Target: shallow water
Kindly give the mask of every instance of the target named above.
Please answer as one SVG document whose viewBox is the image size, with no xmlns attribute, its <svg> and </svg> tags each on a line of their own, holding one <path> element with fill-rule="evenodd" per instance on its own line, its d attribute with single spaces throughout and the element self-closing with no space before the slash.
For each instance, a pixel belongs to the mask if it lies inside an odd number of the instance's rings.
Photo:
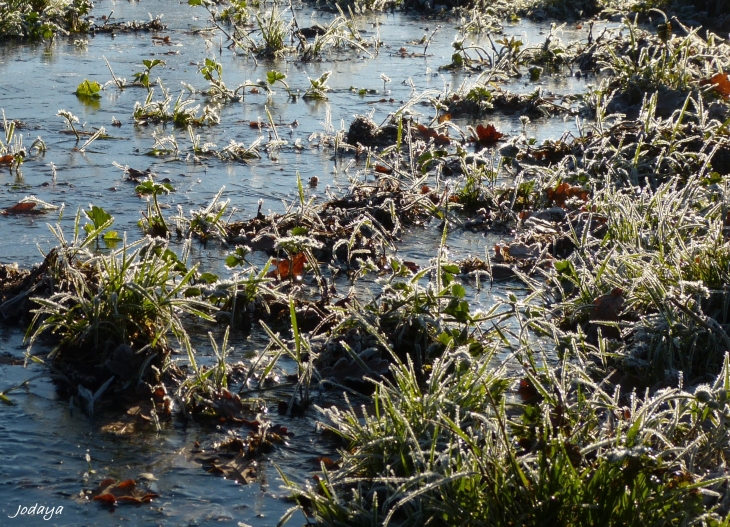
<svg viewBox="0 0 730 527">
<path fill-rule="evenodd" d="M 135 240 L 142 235 L 136 223 L 146 206 L 113 162 L 143 170 L 149 167 L 161 177 L 169 177 L 177 191 L 161 199 L 166 206 L 193 210 L 206 205 L 223 185 L 241 220 L 255 215 L 258 201 L 264 199 L 264 210 L 281 212 L 295 196 L 297 171 L 304 181 L 315 175 L 320 178 L 319 188 L 309 191 L 323 198 L 326 186 L 340 196 L 365 165 L 356 164 L 345 170 L 350 158 L 334 161 L 332 151 L 308 140 L 312 134 L 325 132 L 328 111 L 333 129 L 349 126 L 354 115 L 369 113 L 380 123 L 413 94 L 406 80 L 412 79 L 416 92 L 461 84 L 466 77 L 437 70 L 449 62 L 456 30 L 454 23 L 401 14 L 360 15 L 356 21 L 366 39 L 378 34 L 384 45 L 373 59 L 356 50 L 325 55 L 324 61 L 302 64 L 293 57 L 258 63 L 220 48 L 218 35 L 206 38 L 193 32 L 205 26 L 206 12 L 171 0 L 150 3 L 97 1 L 94 15 L 114 13 L 114 20 L 144 20 L 161 12 L 173 45 L 154 45 L 149 33 L 92 36 L 84 46 L 67 38 L 48 43 L 0 45 L 0 106 L 8 117 L 28 124 L 21 132 L 26 147 L 39 135 L 49 147 L 44 155 L 28 158 L 17 174 L 0 169 L 0 207 L 9 207 L 28 194 L 65 208 L 62 224 L 69 234 L 76 210 L 94 203 L 115 215 L 115 229 Z M 289 506 L 272 462 L 301 483 L 317 469 L 316 456 L 332 454 L 335 446 L 315 433 L 315 416 L 271 419 L 294 432 L 288 443 L 260 462 L 258 482 L 244 486 L 207 474 L 190 457 L 190 445 L 220 436 L 215 430 L 177 423 L 161 432 L 118 438 L 102 435 L 99 424 L 58 399 L 52 383 L 42 368 L 0 364 L 0 391 L 40 374 L 27 388 L 11 393 L 15 406 L 0 406 L 0 525 L 240 525 L 274 525 Z M 145 89 L 107 87 L 97 104 L 85 104 L 73 94 L 83 78 L 106 83 L 111 77 L 102 57 L 107 57 L 116 75 L 130 80 L 145 58 L 161 58 L 167 66 L 152 70 L 176 98 L 183 80 L 201 90 L 207 86 L 196 66 L 209 56 L 223 63 L 223 79 L 230 88 L 265 76 L 271 68 L 284 72 L 292 89 L 305 92 L 309 80 L 331 70 L 329 101 L 289 101 L 281 88 L 272 96 L 247 94 L 244 102 L 223 106 L 220 125 L 195 131 L 221 148 L 232 139 L 250 144 L 261 134 L 247 123 L 265 117 L 267 105 L 277 123 L 299 122 L 297 126 L 278 125 L 278 133 L 289 143 L 275 153 L 247 163 L 184 160 L 191 147 L 186 130 L 134 125 L 131 108 L 146 97 Z M 41 216 L 0 216 L 0 253 L 3 261 L 29 266 L 42 260 L 36 246 L 45 252 L 57 242 L 45 225 L 56 221 L 56 213 Z M 120 507 L 112 512 L 76 497 L 104 477 L 135 478 L 141 473 L 154 473 L 153 489 L 162 496 L 149 505 Z M 426 266 L 442 236 L 433 224 L 408 230 L 398 248 L 401 257 Z M 65 124 L 56 114 L 61 108 L 73 112 L 88 129 L 104 126 L 113 139 L 96 141 L 85 153 L 77 152 L 74 135 L 62 134 Z M 455 230 L 447 240 L 453 260 L 472 255 L 480 257 L 500 239 L 494 236 Z M 585 82 L 560 72 L 535 83 L 523 78 L 504 86 L 512 91 L 529 92 L 537 88 L 562 94 L 585 91 Z M 194 246 L 193 257 L 204 269 L 225 275 L 222 259 L 227 249 L 212 244 Z M 152 147 L 154 130 L 177 136 L 182 156 L 153 158 L 143 154 Z M 541 141 L 575 128 L 573 121 L 533 120 L 524 131 Z M 36 504 L 63 508 L 63 513 L 46 522 L 39 517 L 7 519 L 19 508 Z M 0 351 L 21 358 L 23 350 L 21 331 L 0 326 Z M 523 36 L 532 44 L 540 43 L 548 26 L 525 23 L 505 27 L 504 34 Z M 256 332 L 250 335 L 234 333 L 235 356 L 244 357 L 266 345 Z M 403 57 L 395 51 L 404 46 L 418 54 L 422 47 L 408 44 L 433 30 L 436 24 L 442 25 L 428 48 L 428 57 Z M 330 20 L 333 15 L 306 8 L 296 11 L 301 27 Z M 502 132 L 515 135 L 523 131 L 518 116 L 489 118 Z M 484 307 L 508 293 L 504 285 L 475 292 Z M 416 105 L 412 109 L 423 123 L 433 116 L 433 108 Z M 360 97 L 349 87 L 375 89 L 376 93 Z M 201 326 L 195 342 L 205 342 L 208 327 Z M 305 145 L 301 152 L 292 147 L 297 138 Z M 277 393 L 267 399 L 275 413 Z M 120 129 L 110 126 L 114 116 L 122 122 Z M 524 295 L 524 288 L 511 284 L 514 293 Z M 381 72 L 393 79 L 384 88 Z M 322 394 L 322 401 L 333 401 L 332 394 Z"/>
</svg>

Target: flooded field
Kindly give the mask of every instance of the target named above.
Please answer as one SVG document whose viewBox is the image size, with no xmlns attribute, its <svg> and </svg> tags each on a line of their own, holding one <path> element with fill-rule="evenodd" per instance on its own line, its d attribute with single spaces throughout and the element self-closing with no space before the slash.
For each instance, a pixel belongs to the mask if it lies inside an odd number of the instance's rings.
<svg viewBox="0 0 730 527">
<path fill-rule="evenodd" d="M 720 37 L 702 36 L 654 11 L 641 27 L 616 15 L 589 22 L 469 17 L 467 11 L 345 11 L 298 5 L 252 6 L 238 33 L 202 3 L 101 1 L 93 6 L 95 33 L 0 43 L 0 106 L 5 116 L 0 167 L 0 262 L 34 270 L 28 276 L 3 266 L 1 314 L 11 322 L 0 330 L 0 512 L 3 525 L 193 525 L 272 526 L 291 513 L 290 524 L 353 525 L 372 517 L 372 523 L 452 525 L 464 513 L 478 525 L 507 525 L 510 506 L 525 525 L 540 517 L 559 523 L 581 509 L 581 525 L 619 524 L 621 495 L 607 492 L 605 508 L 594 503 L 596 490 L 619 485 L 648 519 L 686 515 L 711 526 L 728 511 L 726 407 L 730 379 L 727 351 L 728 203 L 728 46 Z M 138 315 L 121 314 L 123 292 L 104 293 L 107 276 L 134 251 L 130 272 L 164 270 L 164 277 L 130 289 Z M 274 54 L 262 34 L 279 26 L 289 49 Z M 74 297 L 80 276 L 91 284 L 86 303 Z M 49 298 L 35 320 L 27 298 Z M 36 504 L 55 510 L 45 517 L 20 513 Z M 106 320 L 85 304 L 114 304 Z M 159 309 L 159 327 L 134 322 Z M 652 508 L 653 493 L 665 495 L 666 514 Z M 471 500 L 484 504 L 468 514 L 457 504 Z M 546 505 L 560 491 L 569 508 Z M 493 24 L 490 31 L 469 31 L 479 22 Z M 91 96 L 78 95 L 85 80 Z"/>
</svg>

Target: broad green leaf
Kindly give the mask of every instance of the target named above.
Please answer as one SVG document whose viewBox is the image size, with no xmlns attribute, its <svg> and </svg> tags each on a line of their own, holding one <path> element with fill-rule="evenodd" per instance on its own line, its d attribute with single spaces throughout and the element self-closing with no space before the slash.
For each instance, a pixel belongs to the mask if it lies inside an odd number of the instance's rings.
<svg viewBox="0 0 730 527">
<path fill-rule="evenodd" d="M 83 97 L 100 98 L 101 96 L 100 92 L 101 88 L 100 83 L 93 81 L 86 80 L 79 84 L 75 93 L 78 96 Z"/>
<path fill-rule="evenodd" d="M 199 280 L 208 284 L 211 284 L 217 281 L 219 278 L 218 276 L 212 273 L 207 272 L 203 272 L 198 278 Z"/>
<path fill-rule="evenodd" d="M 84 213 L 89 220 L 93 223 L 94 228 L 98 228 L 108 221 L 113 217 L 102 208 L 92 204 L 90 210 L 84 210 Z"/>
<path fill-rule="evenodd" d="M 284 73 L 274 70 L 267 72 L 267 81 L 268 83 L 273 85 L 275 82 L 280 81 L 286 79 L 286 75 Z"/>
</svg>

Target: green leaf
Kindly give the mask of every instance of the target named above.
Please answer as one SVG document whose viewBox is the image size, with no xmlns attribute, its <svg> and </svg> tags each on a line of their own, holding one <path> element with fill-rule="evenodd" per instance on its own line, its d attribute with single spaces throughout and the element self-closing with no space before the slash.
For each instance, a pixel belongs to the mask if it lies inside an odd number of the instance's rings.
<svg viewBox="0 0 730 527">
<path fill-rule="evenodd" d="M 452 295 L 457 298 L 464 298 L 466 295 L 466 290 L 462 285 L 457 283 L 453 283 L 451 286 Z"/>
<path fill-rule="evenodd" d="M 286 79 L 286 75 L 284 73 L 274 70 L 267 72 L 267 81 L 268 83 L 273 85 L 274 83 L 278 81 L 282 81 Z"/>
<path fill-rule="evenodd" d="M 457 299 L 452 299 L 449 303 L 444 312 L 445 313 L 452 316 L 457 322 L 467 322 L 471 320 L 471 317 L 469 313 L 469 302 L 462 300 L 461 302 Z"/>
<path fill-rule="evenodd" d="M 291 231 L 291 235 L 293 236 L 297 236 L 301 235 L 302 236 L 306 236 L 309 232 L 307 228 L 305 227 L 297 226 L 299 227 L 294 227 Z"/>
<path fill-rule="evenodd" d="M 122 239 L 119 235 L 117 231 L 108 231 L 103 237 L 104 240 L 109 241 L 118 241 Z"/>
<path fill-rule="evenodd" d="M 454 264 L 445 264 L 440 267 L 444 271 L 455 275 L 460 273 L 461 272 L 459 266 L 458 266 Z"/>
<path fill-rule="evenodd" d="M 159 59 L 147 60 L 149 59 L 144 59 L 142 62 L 144 66 L 145 66 L 147 70 L 151 70 L 154 67 L 161 64 L 164 66 L 165 62 Z"/>
<path fill-rule="evenodd" d="M 152 180 L 148 180 L 141 183 L 134 188 L 136 192 L 142 195 L 155 195 L 164 194 L 175 191 L 174 187 L 168 183 L 156 183 Z"/>
<path fill-rule="evenodd" d="M 98 228 L 110 220 L 114 218 L 102 208 L 91 204 L 91 210 L 84 210 L 84 213 L 88 219 L 92 222 L 94 228 Z"/>
<path fill-rule="evenodd" d="M 202 6 L 203 4 L 202 0 L 188 0 L 188 4 L 191 6 Z"/>
<path fill-rule="evenodd" d="M 100 90 L 101 92 L 101 87 L 99 83 L 94 81 L 85 80 L 79 84 L 75 93 L 78 96 L 82 97 L 101 98 Z"/>
<path fill-rule="evenodd" d="M 190 287 L 186 289 L 185 290 L 183 294 L 184 295 L 186 299 L 187 298 L 198 296 L 200 296 L 202 293 L 201 289 L 196 287 Z"/>
<path fill-rule="evenodd" d="M 246 257 L 250 252 L 250 248 L 246 246 L 237 246 L 234 252 L 226 257 L 225 263 L 228 268 L 232 268 L 238 266 L 242 266 L 246 263 Z"/>
<path fill-rule="evenodd" d="M 198 281 L 199 280 L 206 283 L 207 284 L 211 284 L 217 281 L 219 277 L 213 273 L 205 272 L 198 277 Z"/>
<path fill-rule="evenodd" d="M 554 262 L 553 266 L 556 271 L 560 275 L 564 275 L 572 277 L 576 277 L 577 275 L 576 271 L 571 261 L 567 260 L 559 260 Z"/>
</svg>

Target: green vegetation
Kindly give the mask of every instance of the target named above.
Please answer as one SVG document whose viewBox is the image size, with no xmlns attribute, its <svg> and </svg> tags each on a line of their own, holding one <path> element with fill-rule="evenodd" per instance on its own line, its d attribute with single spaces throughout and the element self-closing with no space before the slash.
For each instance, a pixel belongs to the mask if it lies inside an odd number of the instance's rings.
<svg viewBox="0 0 730 527">
<path fill-rule="evenodd" d="M 59 34 L 79 33 L 87 31 L 90 23 L 83 17 L 89 13 L 93 5 L 89 0 L 10 0 L 0 3 L 0 40 L 14 38 L 47 39 Z"/>
<path fill-rule="evenodd" d="M 92 405 L 109 388 L 116 394 L 144 379 L 157 394 L 174 389 L 183 416 L 253 429 L 247 441 L 230 433 L 226 443 L 248 462 L 282 442 L 287 430 L 264 417 L 248 419 L 269 388 L 285 394 L 278 407 L 281 417 L 308 415 L 339 442 L 339 459 L 323 461 L 314 479 L 285 480 L 296 503 L 283 522 L 298 510 L 321 525 L 728 525 L 730 486 L 725 466 L 730 455 L 730 240 L 730 47 L 714 34 L 680 27 L 653 2 L 634 6 L 635 17 L 586 41 L 562 45 L 556 24 L 536 47 L 506 36 L 475 45 L 463 35 L 489 27 L 505 13 L 589 14 L 609 8 L 598 2 L 570 4 L 553 0 L 517 7 L 495 2 L 464 22 L 444 70 L 472 74 L 458 87 L 416 92 L 381 124 L 359 115 L 348 129 L 335 130 L 328 110 L 323 131 L 309 138 L 336 161 L 351 154 L 361 161 L 359 173 L 341 178 L 318 199 L 296 175 L 295 196 L 279 214 L 256 212 L 240 222 L 223 189 L 195 209 L 166 212 L 163 196 L 175 191 L 168 178 L 118 165 L 147 205 L 139 221 L 144 238 L 132 243 L 110 229 L 115 218 L 98 205 L 79 210 L 70 241 L 58 225 L 51 228 L 58 241 L 40 266 L 2 289 L 1 315 L 22 304 L 32 319 L 27 327 L 28 357 L 39 339 L 51 339 L 55 347 L 46 362 Z M 178 139 L 186 143 L 188 163 L 250 163 L 288 148 L 271 89 L 279 83 L 294 103 L 299 93 L 290 78 L 267 63 L 265 79 L 227 87 L 221 61 L 207 56 L 196 68 L 207 89 L 174 99 L 160 79 L 150 79 L 161 59 L 144 60 L 131 85 L 111 74 L 118 89 L 144 86 L 146 98 L 132 110 L 136 125 L 159 124 L 149 155 L 170 157 L 172 168 L 184 163 Z M 222 9 L 209 0 L 189 0 L 189 5 L 207 10 L 211 27 L 227 36 L 234 52 L 247 53 L 253 62 L 293 56 L 308 62 L 335 50 L 378 48 L 377 36 L 367 43 L 343 10 L 326 26 L 300 28 L 293 12 L 236 1 Z M 266 91 L 265 119 L 242 122 L 259 137 L 217 148 L 198 127 L 220 123 L 219 108 L 243 99 L 248 90 Z M 540 85 L 518 96 L 498 84 L 516 77 L 529 84 L 566 70 L 601 76 L 585 93 L 561 98 L 546 95 Z M 420 266 L 394 255 L 406 230 L 423 224 L 440 238 L 428 262 Z M 451 262 L 448 241 L 466 231 L 499 236 L 478 256 Z M 527 133 L 531 118 L 555 117 L 577 119 L 573 132 L 540 144 Z M 257 326 L 269 344 L 232 365 L 231 332 Z M 16 170 L 26 153 L 12 122 L 3 119 L 2 161 Z M 206 331 L 223 324 L 222 339 L 208 333 L 213 357 L 204 365 L 187 333 L 192 324 Z M 220 261 L 207 273 L 188 260 L 194 244 L 214 244 Z M 331 71 L 326 71 L 303 87 L 303 99 L 327 101 Z M 512 137 L 484 118 L 499 111 L 513 116 L 523 129 Z M 519 281 L 522 297 L 506 288 L 485 303 L 485 285 L 503 279 Z M 59 110 L 71 134 L 91 136 L 79 152 L 105 133 L 79 131 L 75 114 Z M 81 98 L 100 98 L 101 84 L 84 80 L 75 92 Z M 31 213 L 40 201 L 23 198 L 3 214 Z M 347 394 L 346 405 L 329 404 L 325 391 Z M 641 26 L 638 15 L 660 17 L 656 28 Z M 355 11 L 385 8 L 384 1 L 355 5 Z M 149 423 L 162 430 L 155 399 Z M 383 93 L 396 88 L 383 72 Z M 357 290 L 368 274 L 369 296 Z M 97 394 L 75 379 L 86 375 Z M 425 56 L 435 31 L 421 42 Z M 171 360 L 175 345 L 187 360 Z M 725 4 L 707 3 L 711 13 Z M 214 465 L 226 477 L 234 471 Z M 417 112 L 428 107 L 429 121 Z"/>
<path fill-rule="evenodd" d="M 58 363 L 80 363 L 80 368 L 91 368 L 103 364 L 117 353 L 120 345 L 128 346 L 135 354 L 127 359 L 137 366 L 141 377 L 152 362 L 161 369 L 170 350 L 169 332 L 181 343 L 186 343 L 188 338 L 182 323 L 182 316 L 187 313 L 210 319 L 208 304 L 179 296 L 196 274 L 196 268 L 187 269 L 184 263 L 161 240 L 145 238 L 105 254 L 95 254 L 88 250 L 99 234 L 112 224 L 113 218 L 101 209 L 92 207 L 85 215 L 93 221 L 80 230 L 81 213 L 77 214 L 73 239 L 67 240 L 59 226 L 51 227 L 60 244 L 46 255 L 43 268 L 45 295 L 32 298 L 37 305 L 27 335 L 31 347 L 44 334 L 53 334 L 58 344 L 48 358 Z"/>
</svg>

